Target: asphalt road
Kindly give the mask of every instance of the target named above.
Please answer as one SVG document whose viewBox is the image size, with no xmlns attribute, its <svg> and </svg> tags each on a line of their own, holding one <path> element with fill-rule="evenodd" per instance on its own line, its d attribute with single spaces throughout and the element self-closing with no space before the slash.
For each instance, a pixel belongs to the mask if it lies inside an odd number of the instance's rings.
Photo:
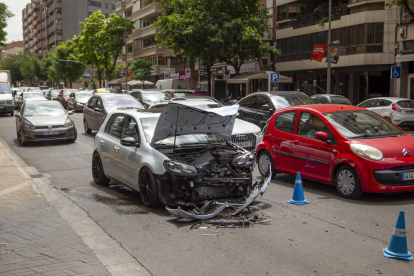
<svg viewBox="0 0 414 276">
<path fill-rule="evenodd" d="M 257 224 L 249 228 L 189 229 L 195 223 L 174 218 L 162 207 L 154 209 L 147 208 L 141 204 L 137 193 L 117 185 L 106 187 L 100 187 L 94 184 L 91 174 L 91 157 L 95 135 L 84 134 L 82 122 L 83 113 L 72 115 L 78 130 L 78 138 L 76 143 L 59 142 L 35 144 L 23 147 L 18 144 L 15 128 L 15 118 L 0 115 L 0 135 L 18 155 L 44 175 L 51 177 L 52 184 L 88 213 L 103 229 L 115 239 L 134 257 L 154 275 L 379 275 L 413 275 L 413 262 L 384 258 L 381 249 L 388 246 L 400 209 L 405 211 L 408 246 L 414 252 L 414 193 L 389 195 L 377 194 L 365 194 L 359 200 L 348 200 L 338 196 L 334 187 L 311 181 L 303 181 L 305 196 L 311 203 L 307 205 L 298 206 L 285 203 L 293 197 L 294 176 L 280 175 L 273 179 L 267 193 L 251 208 L 260 218 L 271 219 L 269 223 Z M 214 234 L 208 236 L 202 234 Z"/>
</svg>

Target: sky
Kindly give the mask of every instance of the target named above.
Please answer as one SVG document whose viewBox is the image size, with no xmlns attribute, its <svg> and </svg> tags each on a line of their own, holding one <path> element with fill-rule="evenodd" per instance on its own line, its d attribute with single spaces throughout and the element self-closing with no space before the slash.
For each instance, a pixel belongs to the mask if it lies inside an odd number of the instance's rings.
<svg viewBox="0 0 414 276">
<path fill-rule="evenodd" d="M 28 0 L 0 0 L 0 2 L 1 2 L 5 3 L 8 7 L 8 8 L 14 15 L 13 17 L 8 19 L 7 22 L 8 26 L 6 28 L 7 35 L 6 39 L 8 43 L 12 42 L 14 39 L 14 41 L 21 40 L 23 39 L 22 20 L 22 11 L 25 7 L 25 6 L 32 1 Z"/>
</svg>

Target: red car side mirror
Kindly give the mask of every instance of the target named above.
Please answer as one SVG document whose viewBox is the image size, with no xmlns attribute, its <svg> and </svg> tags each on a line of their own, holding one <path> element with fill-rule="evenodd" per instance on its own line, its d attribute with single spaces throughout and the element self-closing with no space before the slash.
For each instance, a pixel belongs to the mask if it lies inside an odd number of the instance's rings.
<svg viewBox="0 0 414 276">
<path fill-rule="evenodd" d="M 315 137 L 323 141 L 327 141 L 329 137 L 329 136 L 326 132 L 320 131 L 321 132 L 316 132 L 315 135 Z"/>
</svg>

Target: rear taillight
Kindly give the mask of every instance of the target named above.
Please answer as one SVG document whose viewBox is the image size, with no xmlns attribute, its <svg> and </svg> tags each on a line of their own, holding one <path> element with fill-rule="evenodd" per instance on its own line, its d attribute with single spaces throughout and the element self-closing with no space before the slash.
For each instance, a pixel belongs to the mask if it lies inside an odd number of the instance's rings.
<svg viewBox="0 0 414 276">
<path fill-rule="evenodd" d="M 401 109 L 395 104 L 393 104 L 392 107 L 393 110 L 399 112 L 401 112 Z"/>
</svg>

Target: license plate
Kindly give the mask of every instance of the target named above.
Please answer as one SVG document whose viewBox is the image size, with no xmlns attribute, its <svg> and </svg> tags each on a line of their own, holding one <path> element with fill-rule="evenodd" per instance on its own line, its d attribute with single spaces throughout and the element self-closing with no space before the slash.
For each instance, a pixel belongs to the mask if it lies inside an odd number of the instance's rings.
<svg viewBox="0 0 414 276">
<path fill-rule="evenodd" d="M 59 134 L 59 131 L 44 131 L 43 130 L 42 135 L 50 135 Z"/>
<path fill-rule="evenodd" d="M 406 114 L 414 114 L 414 111 L 406 111 Z"/>
<path fill-rule="evenodd" d="M 252 141 L 248 141 L 246 142 L 239 142 L 235 143 L 237 146 L 245 148 L 243 147 L 252 147 Z"/>
<path fill-rule="evenodd" d="M 403 181 L 410 180 L 414 179 L 414 172 L 409 172 L 411 173 L 403 173 L 402 175 L 402 179 Z"/>
</svg>

